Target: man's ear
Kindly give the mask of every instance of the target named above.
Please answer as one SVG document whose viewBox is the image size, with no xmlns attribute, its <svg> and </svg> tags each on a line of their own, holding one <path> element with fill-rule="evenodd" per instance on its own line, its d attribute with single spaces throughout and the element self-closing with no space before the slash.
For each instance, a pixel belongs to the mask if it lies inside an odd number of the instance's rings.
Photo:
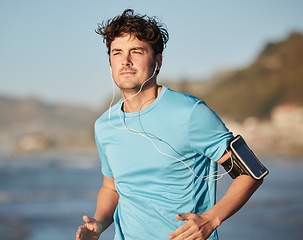
<svg viewBox="0 0 303 240">
<path fill-rule="evenodd" d="M 156 71 L 159 72 L 161 68 L 162 64 L 162 54 L 158 54 L 156 57 L 157 67 Z"/>
</svg>

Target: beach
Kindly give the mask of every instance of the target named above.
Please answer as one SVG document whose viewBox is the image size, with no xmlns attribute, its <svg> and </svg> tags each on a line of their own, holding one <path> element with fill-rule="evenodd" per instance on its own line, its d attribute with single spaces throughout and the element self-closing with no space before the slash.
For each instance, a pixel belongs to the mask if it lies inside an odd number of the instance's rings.
<svg viewBox="0 0 303 240">
<path fill-rule="evenodd" d="M 60 153 L 41 153 L 31 154 L 19 154 L 0 156 L 0 233 L 1 239 L 10 240 L 63 240 L 74 239 L 78 226 L 83 224 L 82 218 L 84 214 L 90 216 L 94 215 L 97 194 L 102 182 L 100 161 L 95 153 L 68 152 Z M 261 158 L 271 173 L 266 178 L 263 184 L 244 207 L 241 211 L 237 213 L 219 227 L 218 231 L 220 239 L 226 240 L 243 239 L 249 240 L 258 239 L 302 239 L 303 229 L 303 173 L 303 159 L 278 156 Z M 231 182 L 230 176 L 226 176 L 217 182 L 217 198 L 222 197 Z M 101 235 L 101 240 L 112 240 L 114 235 L 114 230 L 112 226 Z"/>
</svg>

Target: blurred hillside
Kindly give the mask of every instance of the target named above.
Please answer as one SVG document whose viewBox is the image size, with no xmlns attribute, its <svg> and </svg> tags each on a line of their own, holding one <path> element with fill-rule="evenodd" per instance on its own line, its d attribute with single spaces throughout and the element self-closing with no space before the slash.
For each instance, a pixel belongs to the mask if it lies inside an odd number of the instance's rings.
<svg viewBox="0 0 303 240">
<path fill-rule="evenodd" d="M 293 33 L 284 41 L 273 43 L 268 43 L 263 50 L 252 64 L 244 69 L 219 73 L 208 81 L 200 82 L 190 82 L 185 80 L 178 84 L 167 83 L 168 85 L 178 90 L 193 94 L 207 102 L 209 106 L 218 113 L 236 121 L 242 121 L 249 117 L 256 117 L 262 119 L 269 118 L 272 111 L 276 106 L 287 103 L 294 103 L 303 106 L 303 35 L 299 33 Z"/>
<path fill-rule="evenodd" d="M 218 85 L 207 94 L 206 99 L 217 111 L 224 115 L 235 118 L 237 120 L 244 120 L 247 116 L 252 116 L 260 118 L 268 118 L 273 108 L 279 105 L 287 103 L 295 103 L 303 106 L 303 35 L 294 32 L 289 38 L 284 41 L 276 43 L 269 43 L 262 52 L 255 62 L 246 68 L 235 72 L 226 78 L 222 78 Z"/>
<path fill-rule="evenodd" d="M 245 136 L 257 150 L 263 153 L 274 154 L 272 153 L 298 155 L 303 153 L 303 39 L 303 35 L 299 33 L 292 33 L 288 38 L 280 42 L 268 43 L 253 63 L 245 68 L 238 70 L 222 72 L 207 81 L 196 81 L 192 82 L 186 79 L 180 83 L 175 83 L 167 82 L 166 85 L 178 91 L 186 92 L 194 95 L 206 101 L 209 106 L 224 119 L 230 129 L 235 133 L 239 133 Z"/>
<path fill-rule="evenodd" d="M 26 99 L 14 99 L 6 97 L 0 97 L 0 110 L 1 114 L 0 123 L 0 152 L 12 152 L 37 151 L 47 149 L 89 149 L 94 147 L 93 126 L 95 120 L 97 116 L 93 111 L 85 108 L 62 105 L 48 105 L 37 99 L 28 98 Z"/>
</svg>

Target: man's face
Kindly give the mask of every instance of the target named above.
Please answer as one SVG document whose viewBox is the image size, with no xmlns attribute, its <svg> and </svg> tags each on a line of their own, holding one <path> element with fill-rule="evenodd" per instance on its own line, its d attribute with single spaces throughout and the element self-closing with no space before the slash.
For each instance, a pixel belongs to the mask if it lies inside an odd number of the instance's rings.
<svg viewBox="0 0 303 240">
<path fill-rule="evenodd" d="M 112 76 L 115 82 L 120 89 L 124 91 L 133 90 L 138 90 L 143 83 L 150 77 L 151 77 L 154 71 L 156 63 L 153 50 L 149 44 L 145 41 L 140 41 L 135 37 L 127 34 L 117 38 L 111 43 L 110 58 L 110 62 L 112 70 Z M 156 84 L 156 75 L 148 82 L 151 83 Z"/>
</svg>

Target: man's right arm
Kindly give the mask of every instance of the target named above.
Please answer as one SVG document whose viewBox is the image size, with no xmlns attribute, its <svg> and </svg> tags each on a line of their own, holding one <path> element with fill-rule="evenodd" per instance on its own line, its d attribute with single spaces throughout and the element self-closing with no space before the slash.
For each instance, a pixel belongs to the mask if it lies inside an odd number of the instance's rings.
<svg viewBox="0 0 303 240">
<path fill-rule="evenodd" d="M 96 211 L 94 217 L 95 219 L 101 223 L 102 227 L 102 232 L 107 228 L 110 226 L 113 221 L 113 215 L 115 210 L 118 203 L 119 195 L 115 187 L 114 178 L 109 178 L 105 176 L 104 175 L 103 184 L 103 185 L 100 190 L 97 198 L 97 202 Z"/>
<path fill-rule="evenodd" d="M 118 203 L 119 195 L 116 190 L 114 182 L 114 178 L 109 178 L 104 175 L 103 184 L 99 191 L 97 199 L 97 204 L 94 219 L 89 218 L 85 215 L 83 219 L 86 223 L 78 228 L 76 240 L 93 240 L 98 239 L 101 233 L 107 228 L 108 228 L 113 221 L 113 215 L 115 210 Z"/>
</svg>

